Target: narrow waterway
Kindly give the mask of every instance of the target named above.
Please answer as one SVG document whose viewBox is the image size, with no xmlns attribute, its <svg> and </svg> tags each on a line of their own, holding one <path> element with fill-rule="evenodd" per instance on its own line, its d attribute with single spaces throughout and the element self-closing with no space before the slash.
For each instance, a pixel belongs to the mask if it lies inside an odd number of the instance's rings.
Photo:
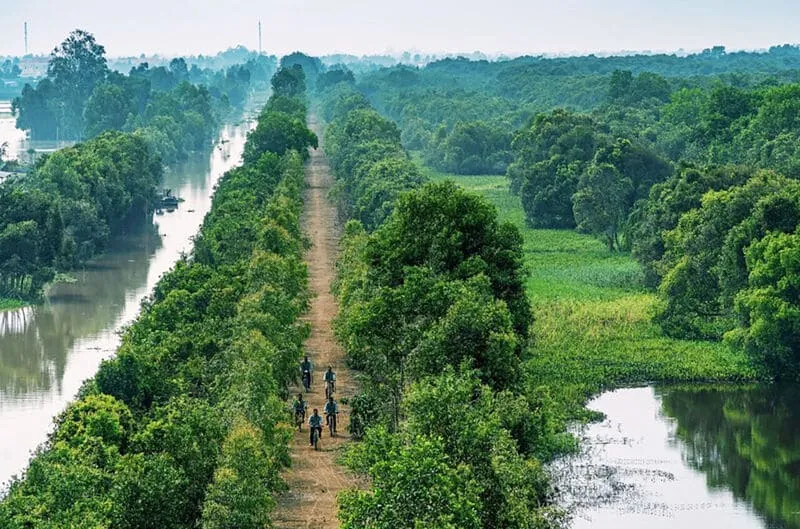
<svg viewBox="0 0 800 529">
<path fill-rule="evenodd" d="M 23 470 L 33 450 L 45 440 L 52 427 L 52 420 L 75 395 L 84 380 L 93 376 L 101 360 L 113 355 L 119 343 L 119 330 L 137 316 L 141 302 L 164 272 L 169 270 L 182 253 L 190 251 L 192 240 L 210 206 L 214 185 L 223 173 L 240 162 L 250 121 L 225 127 L 211 154 L 196 157 L 166 174 L 164 185 L 185 200 L 176 211 L 154 215 L 153 225 L 139 233 L 114 240 L 108 252 L 73 274 L 78 281 L 55 284 L 48 290 L 44 305 L 14 311 L 0 312 L 0 484 Z M 9 129 L 8 119 L 0 118 L 0 141 L 19 142 L 19 133 Z M 24 145 L 14 150 L 22 157 L 27 150 Z"/>
<path fill-rule="evenodd" d="M 559 501 L 572 515 L 572 528 L 579 529 L 675 528 L 732 529 L 800 528 L 800 386 L 757 385 L 743 388 L 721 387 L 652 387 L 624 389 L 605 393 L 589 403 L 589 408 L 605 413 L 606 419 L 575 431 L 583 442 L 580 454 L 557 460 L 551 467 L 559 493 Z"/>
</svg>

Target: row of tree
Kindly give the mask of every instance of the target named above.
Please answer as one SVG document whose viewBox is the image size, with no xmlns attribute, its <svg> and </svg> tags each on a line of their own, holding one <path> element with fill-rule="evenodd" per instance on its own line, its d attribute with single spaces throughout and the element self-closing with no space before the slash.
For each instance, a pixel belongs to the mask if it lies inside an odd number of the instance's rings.
<svg viewBox="0 0 800 529">
<path fill-rule="evenodd" d="M 51 54 L 46 77 L 35 86 L 25 85 L 20 96 L 14 100 L 13 107 L 18 114 L 17 123 L 18 128 L 30 131 L 31 138 L 38 140 L 78 140 L 92 137 L 107 130 L 132 131 L 139 128 L 154 127 L 162 131 L 171 127 L 182 126 L 190 137 L 188 148 L 198 135 L 213 130 L 213 120 L 200 121 L 197 116 L 190 114 L 184 119 L 171 113 L 163 113 L 165 105 L 175 109 L 177 102 L 183 112 L 196 112 L 202 116 L 211 113 L 211 109 L 193 107 L 198 97 L 219 113 L 231 109 L 241 109 L 247 98 L 252 82 L 266 82 L 275 66 L 266 59 L 250 59 L 246 64 L 233 66 L 221 71 L 202 70 L 195 65 L 189 68 L 183 58 L 173 59 L 168 66 L 151 67 L 146 63 L 136 65 L 127 76 L 109 69 L 103 46 L 97 43 L 93 35 L 81 30 L 75 30 Z M 177 123 L 164 122 L 169 117 Z M 188 93 L 194 90 L 200 95 Z"/>
<path fill-rule="evenodd" d="M 547 411 L 547 396 L 537 391 L 525 395 L 519 378 L 520 358 L 532 318 L 523 283 L 521 235 L 513 225 L 498 221 L 495 209 L 479 196 L 466 192 L 452 182 L 426 183 L 402 147 L 396 124 L 379 116 L 345 79 L 323 93 L 322 112 L 329 122 L 324 140 L 338 183 L 343 212 L 354 217 L 346 226 L 335 291 L 341 307 L 334 329 L 346 351 L 348 363 L 362 372 L 362 392 L 352 399 L 351 433 L 364 440 L 349 451 L 345 459 L 352 469 L 371 478 L 369 490 L 345 492 L 340 498 L 340 518 L 345 528 L 484 527 L 537 528 L 554 526 L 561 516 L 548 502 L 549 484 L 540 462 L 561 440 Z"/>
<path fill-rule="evenodd" d="M 116 357 L 103 362 L 96 376 L 84 385 L 77 400 L 59 416 L 48 442 L 37 451 L 24 475 L 13 480 L 0 506 L 0 526 L 10 529 L 57 527 L 138 529 L 221 528 L 261 529 L 269 524 L 269 514 L 274 504 L 272 494 L 283 487 L 279 473 L 289 462 L 287 442 L 292 434 L 281 398 L 294 379 L 307 326 L 298 320 L 308 305 L 307 271 L 303 262 L 304 243 L 299 224 L 304 173 L 301 153 L 310 145 L 305 137 L 281 154 L 267 150 L 222 177 L 210 212 L 205 219 L 192 254 L 176 264 L 159 282 L 136 321 L 126 331 Z M 303 119 L 306 105 L 298 98 L 290 119 Z M 277 110 L 265 110 L 258 122 L 269 122 Z"/>
</svg>

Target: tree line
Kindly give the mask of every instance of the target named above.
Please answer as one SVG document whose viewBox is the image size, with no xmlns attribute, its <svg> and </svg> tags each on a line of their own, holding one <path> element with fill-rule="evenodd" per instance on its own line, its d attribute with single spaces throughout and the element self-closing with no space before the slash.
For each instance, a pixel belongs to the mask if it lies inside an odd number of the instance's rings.
<svg viewBox="0 0 800 529">
<path fill-rule="evenodd" d="M 184 58 L 175 58 L 166 66 L 151 67 L 145 62 L 132 67 L 128 76 L 109 69 L 104 47 L 96 41 L 92 34 L 82 30 L 74 30 L 50 55 L 46 77 L 33 86 L 26 83 L 20 96 L 14 99 L 12 106 L 17 113 L 17 128 L 30 131 L 31 138 L 37 140 L 78 140 L 90 138 L 106 130 L 121 130 L 129 132 L 142 128 L 154 127 L 161 131 L 181 127 L 191 141 L 213 129 L 213 122 L 203 122 L 203 108 L 182 108 L 201 114 L 182 116 L 174 113 L 163 113 L 164 107 L 189 106 L 193 95 L 186 93 L 197 89 L 218 114 L 242 108 L 249 93 L 251 82 L 266 82 L 274 68 L 268 58 L 250 58 L 246 64 L 232 66 L 220 71 L 204 70 L 195 65 L 189 68 Z M 177 145 L 179 155 L 186 152 L 185 148 L 190 146 Z"/>
<path fill-rule="evenodd" d="M 306 244 L 299 225 L 304 177 L 303 161 L 313 136 L 309 133 L 277 152 L 250 146 L 245 163 L 223 175 L 192 251 L 162 277 L 134 323 L 126 330 L 116 357 L 103 362 L 95 377 L 84 384 L 76 401 L 55 419 L 55 428 L 46 443 L 37 450 L 24 474 L 13 479 L 0 506 L 0 526 L 11 529 L 59 527 L 137 529 L 221 528 L 260 529 L 268 525 L 274 493 L 284 487 L 278 473 L 289 463 L 288 442 L 291 436 L 289 418 L 281 399 L 294 379 L 308 328 L 298 318 L 308 307 L 307 271 L 302 259 Z M 276 112 L 294 122 L 304 119 L 306 110 L 301 83 L 296 90 L 274 95 L 271 100 L 294 98 L 291 112 L 267 107 L 258 118 L 259 124 L 274 122 Z M 288 135 L 281 129 L 265 131 L 260 134 Z M 247 141 L 258 142 L 260 133 L 252 132 Z"/>
<path fill-rule="evenodd" d="M 800 53 L 797 46 L 776 46 L 765 52 L 729 52 L 719 47 L 686 56 L 672 55 L 638 55 L 603 57 L 593 56 L 556 58 L 538 57 L 522 57 L 492 61 L 458 58 L 435 61 L 421 68 L 404 65 L 364 72 L 357 76 L 358 86 L 379 111 L 399 123 L 405 147 L 421 152 L 427 164 L 439 170 L 461 174 L 502 174 L 513 159 L 512 141 L 514 132 L 525 127 L 536 114 L 563 107 L 583 112 L 653 100 L 667 102 L 672 92 L 682 89 L 705 89 L 717 83 L 744 88 L 753 88 L 763 84 L 780 84 L 800 81 Z"/>
<path fill-rule="evenodd" d="M 541 461 L 569 444 L 547 408 L 548 396 L 540 390 L 526 388 L 519 372 L 533 314 L 523 288 L 522 237 L 513 225 L 499 221 L 493 205 L 451 183 L 428 183 L 403 148 L 399 129 L 393 122 L 379 115 L 353 86 L 348 75 L 337 74 L 337 83 L 316 82 L 326 86 L 319 97 L 322 116 L 326 119 L 325 147 L 337 180 L 335 195 L 349 221 L 346 225 L 334 291 L 341 307 L 334 329 L 346 352 L 348 364 L 361 372 L 361 392 L 351 400 L 351 434 L 362 441 L 347 452 L 344 460 L 353 471 L 371 478 L 368 489 L 348 491 L 340 496 L 339 518 L 344 528 L 454 527 L 555 527 L 562 515 L 549 501 L 550 488 Z"/>
</svg>

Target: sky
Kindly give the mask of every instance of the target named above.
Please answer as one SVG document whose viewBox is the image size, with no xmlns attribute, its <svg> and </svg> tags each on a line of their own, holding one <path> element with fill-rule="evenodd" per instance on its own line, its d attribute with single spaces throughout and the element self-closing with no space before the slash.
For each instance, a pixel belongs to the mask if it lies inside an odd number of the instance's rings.
<svg viewBox="0 0 800 529">
<path fill-rule="evenodd" d="M 316 55 L 336 53 L 369 54 L 410 50 L 423 52 L 450 53 L 480 51 L 492 54 L 582 54 L 592 52 L 701 50 L 719 44 L 731 49 L 763 49 L 775 44 L 800 43 L 800 1 L 794 0 L 464 0 L 409 0 L 388 2 L 379 0 L 68 0 L 0 0 L 0 55 L 20 55 L 23 51 L 23 22 L 29 22 L 29 50 L 34 53 L 48 53 L 74 28 L 89 30 L 105 46 L 109 57 L 159 53 L 165 55 L 210 54 L 241 44 L 255 50 L 258 46 L 257 20 L 263 21 L 263 51 L 280 55 L 296 50 Z"/>
</svg>

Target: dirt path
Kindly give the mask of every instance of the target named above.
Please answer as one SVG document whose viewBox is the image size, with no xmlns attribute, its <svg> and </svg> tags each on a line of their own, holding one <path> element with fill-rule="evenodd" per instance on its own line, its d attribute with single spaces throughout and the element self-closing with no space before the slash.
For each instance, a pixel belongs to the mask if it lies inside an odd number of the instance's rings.
<svg viewBox="0 0 800 529">
<path fill-rule="evenodd" d="M 306 168 L 307 189 L 302 224 L 312 243 L 306 257 L 309 268 L 310 286 L 315 295 L 307 319 L 311 326 L 311 334 L 306 343 L 306 350 L 314 366 L 315 374 L 311 392 L 306 395 L 310 411 L 316 407 L 323 413 L 324 401 L 324 387 L 322 381 L 322 371 L 331 364 L 337 374 L 336 400 L 353 395 L 354 387 L 351 373 L 345 366 L 343 353 L 334 339 L 331 325 L 338 308 L 330 289 L 334 277 L 339 235 L 336 209 L 326 196 L 334 182 L 327 161 L 321 148 L 311 152 L 311 157 Z M 278 498 L 278 506 L 273 515 L 273 522 L 277 528 L 292 528 L 325 529 L 338 527 L 336 512 L 336 496 L 338 492 L 353 485 L 352 479 L 336 461 L 342 447 L 348 440 L 349 408 L 339 403 L 340 412 L 337 438 L 331 438 L 326 428 L 320 441 L 321 451 L 315 451 L 309 445 L 308 424 L 304 425 L 302 432 L 295 432 L 291 447 L 292 467 L 284 476 L 290 490 Z M 309 119 L 309 126 L 322 138 L 321 127 L 313 115 Z M 295 395 L 300 388 L 294 388 Z"/>
</svg>

